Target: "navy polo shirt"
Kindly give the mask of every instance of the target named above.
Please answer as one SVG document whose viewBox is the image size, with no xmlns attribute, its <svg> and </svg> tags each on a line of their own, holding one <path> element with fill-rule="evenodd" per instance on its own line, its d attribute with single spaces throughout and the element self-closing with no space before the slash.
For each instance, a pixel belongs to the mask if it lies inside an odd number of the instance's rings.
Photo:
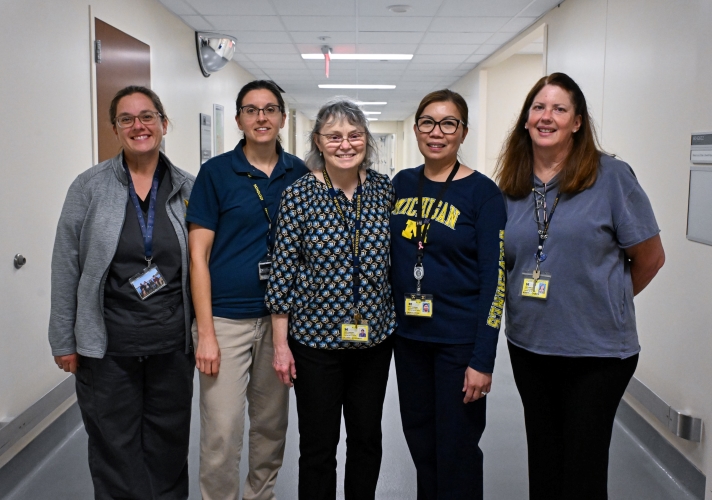
<svg viewBox="0 0 712 500">
<path fill-rule="evenodd" d="M 308 172 L 303 160 L 285 152 L 277 143 L 279 159 L 270 177 L 250 164 L 243 153 L 244 138 L 233 151 L 216 156 L 203 164 L 198 174 L 189 202 L 186 220 L 215 232 L 209 263 L 211 282 L 213 316 L 235 319 L 262 317 L 269 314 L 264 302 L 267 281 L 259 281 L 258 262 L 267 255 L 268 222 L 254 187 L 255 183 L 264 197 L 273 222 L 272 231 L 276 231 L 276 220 L 282 192 L 296 180 Z"/>
</svg>

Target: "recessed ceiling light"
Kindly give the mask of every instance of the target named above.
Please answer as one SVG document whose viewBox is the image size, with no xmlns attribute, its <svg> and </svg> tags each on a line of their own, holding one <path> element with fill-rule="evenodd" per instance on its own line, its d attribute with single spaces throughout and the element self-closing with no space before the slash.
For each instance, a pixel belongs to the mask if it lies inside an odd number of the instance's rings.
<svg viewBox="0 0 712 500">
<path fill-rule="evenodd" d="M 387 90 L 394 89 L 397 87 L 394 85 L 378 85 L 356 84 L 319 84 L 318 87 L 322 89 L 362 89 L 360 90 L 368 89 Z"/>
<path fill-rule="evenodd" d="M 383 101 L 384 102 L 373 101 L 369 102 L 361 101 L 355 101 L 355 104 L 359 106 L 372 105 L 387 105 L 387 102 Z"/>
<path fill-rule="evenodd" d="M 413 54 L 338 54 L 330 53 L 330 59 L 333 60 L 410 60 L 413 58 Z M 324 53 L 306 53 L 308 54 L 300 54 L 304 60 L 315 60 L 324 59 Z"/>
<path fill-rule="evenodd" d="M 367 115 L 378 115 L 382 114 L 382 112 L 374 111 L 364 111 L 364 114 Z"/>
<path fill-rule="evenodd" d="M 397 4 L 395 5 L 391 5 L 387 7 L 388 10 L 394 13 L 402 14 L 407 12 L 411 9 L 411 5 L 401 4 Z"/>
<path fill-rule="evenodd" d="M 370 121 L 378 121 L 378 118 L 367 118 L 369 122 Z"/>
</svg>

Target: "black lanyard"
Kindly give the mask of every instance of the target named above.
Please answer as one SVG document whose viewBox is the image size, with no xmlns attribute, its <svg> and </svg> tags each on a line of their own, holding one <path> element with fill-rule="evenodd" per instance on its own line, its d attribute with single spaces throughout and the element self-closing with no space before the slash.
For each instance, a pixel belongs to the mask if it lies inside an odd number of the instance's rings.
<svg viewBox="0 0 712 500">
<path fill-rule="evenodd" d="M 360 240 L 362 209 L 362 191 L 363 191 L 360 174 L 357 174 L 358 180 L 357 188 L 353 198 L 356 204 L 356 209 L 354 231 L 352 236 L 349 223 L 338 199 L 337 193 L 332 184 L 325 167 L 322 172 L 330 195 L 352 239 L 353 267 L 352 275 L 353 277 L 353 298 L 355 323 L 359 324 L 360 313 L 358 313 L 358 305 L 360 301 Z"/>
<path fill-rule="evenodd" d="M 152 182 L 148 211 L 146 219 L 144 219 L 143 212 L 137 195 L 135 189 L 130 172 L 127 165 L 124 160 L 123 165 L 125 169 L 128 181 L 129 189 L 129 195 L 135 208 L 143 238 L 144 245 L 145 259 L 150 265 L 152 258 L 152 244 L 158 186 L 163 170 L 163 164 L 160 160 L 155 170 Z"/>
<path fill-rule="evenodd" d="M 534 188 L 532 189 L 534 200 L 534 215 L 538 230 L 537 229 L 539 240 L 537 250 L 535 254 L 536 264 L 536 270 L 539 270 L 540 263 L 546 259 L 546 255 L 543 252 L 544 244 L 548 236 L 549 227 L 557 206 L 560 199 L 561 193 L 558 192 L 551 210 L 547 217 L 546 210 L 546 184 L 544 184 L 544 191 L 543 195 Z M 537 200 L 537 195 L 541 196 L 543 200 L 543 206 L 544 216 L 543 227 L 539 217 L 539 210 Z"/>
<path fill-rule="evenodd" d="M 253 186 L 266 218 L 268 224 L 267 239 L 267 255 L 270 256 L 272 251 L 273 246 L 272 227 L 272 220 L 265 200 L 256 182 L 252 184 Z M 248 177 L 251 179 L 255 178 L 248 172 Z"/>
</svg>

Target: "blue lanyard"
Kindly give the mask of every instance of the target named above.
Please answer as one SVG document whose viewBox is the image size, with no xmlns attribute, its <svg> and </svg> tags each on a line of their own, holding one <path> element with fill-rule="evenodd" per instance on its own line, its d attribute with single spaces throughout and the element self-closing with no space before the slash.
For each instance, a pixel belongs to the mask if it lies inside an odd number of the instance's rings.
<svg viewBox="0 0 712 500">
<path fill-rule="evenodd" d="M 360 300 L 360 254 L 359 250 L 360 244 L 362 205 L 362 192 L 363 190 L 360 175 L 358 173 L 358 183 L 354 198 L 356 205 L 356 209 L 354 229 L 353 235 L 351 235 L 350 226 L 343 210 L 338 200 L 337 193 L 332 184 L 325 167 L 323 171 L 324 179 L 331 197 L 352 238 L 353 269 L 352 273 L 353 279 L 353 300 L 355 315 L 355 322 L 359 324 L 360 313 L 358 313 L 358 307 Z"/>
<path fill-rule="evenodd" d="M 129 186 L 129 195 L 135 208 L 143 238 L 145 255 L 145 258 L 149 265 L 152 259 L 152 244 L 156 205 L 157 194 L 159 183 L 163 169 L 163 162 L 159 161 L 154 173 L 150 195 L 149 207 L 146 220 L 144 217 L 128 166 L 124 161 L 123 165 L 125 169 Z"/>
</svg>

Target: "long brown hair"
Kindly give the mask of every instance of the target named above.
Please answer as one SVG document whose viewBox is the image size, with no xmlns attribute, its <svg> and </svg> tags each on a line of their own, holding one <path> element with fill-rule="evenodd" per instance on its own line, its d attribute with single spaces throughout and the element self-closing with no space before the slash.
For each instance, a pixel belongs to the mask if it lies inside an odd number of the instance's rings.
<svg viewBox="0 0 712 500">
<path fill-rule="evenodd" d="M 547 85 L 555 85 L 568 92 L 572 101 L 576 115 L 581 116 L 581 125 L 578 131 L 572 135 L 573 145 L 570 152 L 564 160 L 560 175 L 560 192 L 569 193 L 580 192 L 592 186 L 596 179 L 599 160 L 601 152 L 585 98 L 579 86 L 565 73 L 553 73 L 540 79 L 528 93 L 516 123 L 504 143 L 495 171 L 495 177 L 501 190 L 506 194 L 516 198 L 524 197 L 531 192 L 534 159 L 531 137 L 525 127 L 531 106 L 537 94 Z"/>
</svg>

